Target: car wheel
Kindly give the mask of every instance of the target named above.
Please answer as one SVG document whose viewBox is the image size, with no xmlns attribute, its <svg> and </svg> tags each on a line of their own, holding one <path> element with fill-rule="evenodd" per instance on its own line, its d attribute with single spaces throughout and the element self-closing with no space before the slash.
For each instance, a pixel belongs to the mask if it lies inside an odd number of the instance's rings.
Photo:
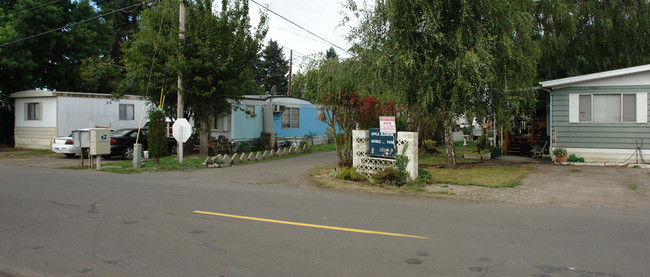
<svg viewBox="0 0 650 277">
<path fill-rule="evenodd" d="M 134 154 L 133 148 L 129 147 L 127 147 L 123 152 L 122 157 L 123 159 L 127 159 L 128 160 L 133 159 L 133 152 Z"/>
<path fill-rule="evenodd" d="M 72 158 L 76 155 L 73 153 L 69 153 L 64 155 L 69 158 Z"/>
</svg>

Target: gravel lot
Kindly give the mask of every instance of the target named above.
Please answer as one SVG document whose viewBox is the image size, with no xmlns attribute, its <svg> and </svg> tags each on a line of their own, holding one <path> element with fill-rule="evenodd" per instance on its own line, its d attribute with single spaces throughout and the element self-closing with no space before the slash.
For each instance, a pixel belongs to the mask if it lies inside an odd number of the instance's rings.
<svg viewBox="0 0 650 277">
<path fill-rule="evenodd" d="M 512 188 L 501 188 L 497 189 L 472 186 L 464 186 L 437 184 L 426 187 L 430 191 L 445 191 L 454 195 L 435 194 L 434 197 L 458 199 L 481 202 L 491 202 L 515 205 L 579 208 L 616 209 L 650 211 L 650 169 L 639 168 L 553 165 L 549 164 L 534 164 L 530 174 L 523 180 L 522 185 Z M 307 155 L 296 158 L 236 167 L 218 173 L 207 170 L 196 171 L 193 175 L 197 178 L 212 178 L 217 174 L 229 172 L 235 175 L 241 170 L 263 172 L 260 176 L 247 174 L 251 179 L 249 183 L 269 182 L 269 180 L 276 180 L 278 184 L 293 185 L 301 183 L 300 187 L 305 187 L 304 183 L 314 166 L 322 163 L 325 156 L 327 161 L 336 159 L 325 153 L 313 155 Z M 77 166 L 81 164 L 79 157 L 67 158 L 62 155 L 51 155 L 28 157 L 10 157 L 16 152 L 0 152 L 0 165 L 25 166 L 40 168 L 57 168 L 71 166 Z M 286 168 L 305 170 L 304 174 L 295 175 L 293 179 L 286 176 Z"/>
<path fill-rule="evenodd" d="M 588 166 L 571 166 L 547 164 L 528 165 L 534 168 L 530 174 L 522 181 L 522 185 L 512 188 L 501 188 L 497 189 L 472 186 L 464 186 L 437 184 L 428 187 L 429 191 L 446 191 L 455 193 L 451 196 L 442 195 L 442 197 L 523 205 L 558 207 L 585 208 L 637 209 L 650 211 L 650 199 L 648 193 L 650 189 L 650 170 L 641 168 L 604 167 Z"/>
</svg>

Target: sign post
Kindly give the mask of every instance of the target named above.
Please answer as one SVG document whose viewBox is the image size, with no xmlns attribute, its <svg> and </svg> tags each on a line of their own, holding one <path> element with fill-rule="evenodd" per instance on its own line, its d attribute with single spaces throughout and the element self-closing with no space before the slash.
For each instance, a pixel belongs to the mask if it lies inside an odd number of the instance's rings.
<svg viewBox="0 0 650 277">
<path fill-rule="evenodd" d="M 187 141 L 191 135 L 192 131 L 192 128 L 188 121 L 184 118 L 178 118 L 172 127 L 173 132 L 173 136 L 179 144 L 179 152 L 178 150 L 179 163 L 182 164 L 183 160 L 183 143 Z"/>
</svg>

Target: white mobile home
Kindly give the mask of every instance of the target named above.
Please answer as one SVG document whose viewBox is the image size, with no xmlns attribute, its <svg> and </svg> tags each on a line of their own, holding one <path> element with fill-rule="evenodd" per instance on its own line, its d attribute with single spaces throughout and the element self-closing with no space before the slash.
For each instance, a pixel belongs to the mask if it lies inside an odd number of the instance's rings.
<svg viewBox="0 0 650 277">
<path fill-rule="evenodd" d="M 115 100 L 108 94 L 48 91 L 27 90 L 11 94 L 10 97 L 15 99 L 15 116 L 14 139 L 16 148 L 39 149 L 48 149 L 53 138 L 60 136 L 66 136 L 76 129 L 98 127 L 107 127 L 112 129 L 131 128 L 138 128 L 142 114 L 142 124 L 148 120 L 147 112 L 151 106 L 143 97 L 128 95 L 119 100 Z"/>
</svg>

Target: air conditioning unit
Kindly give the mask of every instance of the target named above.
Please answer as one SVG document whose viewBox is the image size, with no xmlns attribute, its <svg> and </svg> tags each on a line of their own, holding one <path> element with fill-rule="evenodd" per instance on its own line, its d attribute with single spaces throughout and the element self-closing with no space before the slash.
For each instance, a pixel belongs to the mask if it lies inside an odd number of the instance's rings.
<svg viewBox="0 0 650 277">
<path fill-rule="evenodd" d="M 285 111 L 285 106 L 281 105 L 275 105 L 274 108 L 274 113 L 281 113 Z"/>
</svg>

